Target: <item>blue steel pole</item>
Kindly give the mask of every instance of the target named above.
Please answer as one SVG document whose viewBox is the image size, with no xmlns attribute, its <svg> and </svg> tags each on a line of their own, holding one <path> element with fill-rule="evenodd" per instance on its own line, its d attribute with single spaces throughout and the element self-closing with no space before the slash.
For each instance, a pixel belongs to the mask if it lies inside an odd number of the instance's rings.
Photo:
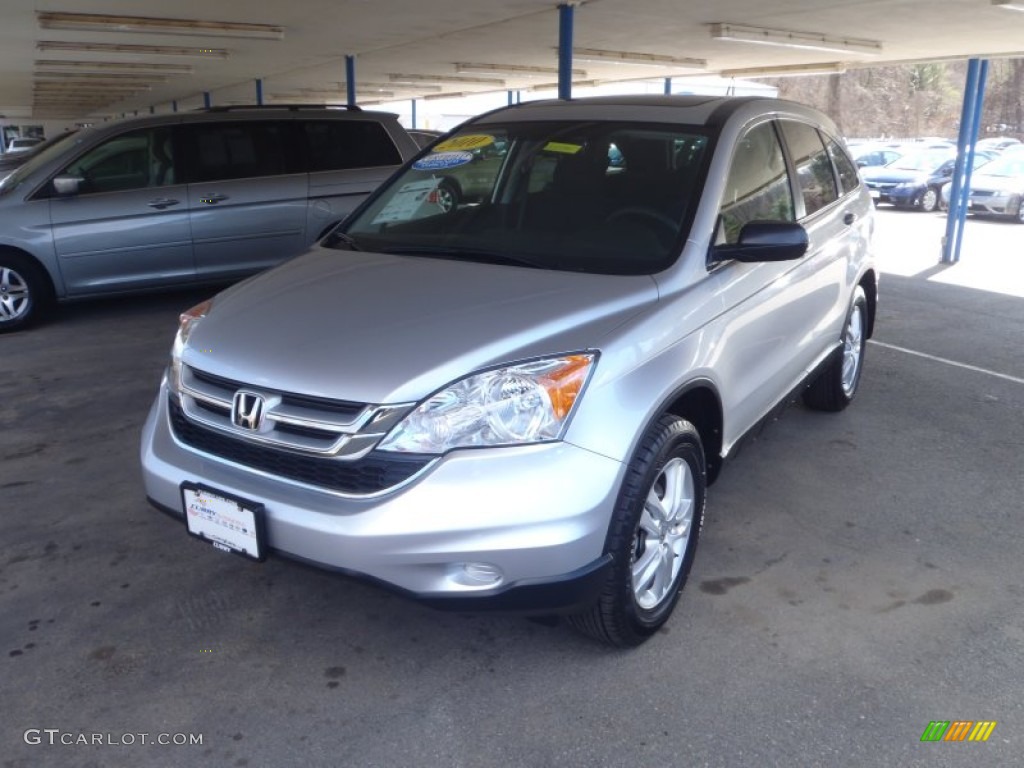
<svg viewBox="0 0 1024 768">
<path fill-rule="evenodd" d="M 664 95 L 671 95 L 672 91 L 672 78 L 667 76 L 664 80 Z"/>
<path fill-rule="evenodd" d="M 507 91 L 508 106 L 512 106 L 514 102 L 514 93 L 511 89 Z"/>
<path fill-rule="evenodd" d="M 347 104 L 350 108 L 356 106 L 355 60 L 355 56 L 351 55 L 345 55 L 346 76 Z"/>
<path fill-rule="evenodd" d="M 953 263 L 959 263 L 966 220 L 966 213 L 969 206 L 970 186 L 974 163 L 976 143 L 979 132 L 982 115 L 989 61 L 982 59 L 978 77 L 978 84 L 975 98 L 974 117 L 971 127 L 969 150 L 965 162 L 959 214 L 959 223 L 956 233 L 956 240 L 952 256 Z"/>
<path fill-rule="evenodd" d="M 256 93 L 256 102 L 258 106 L 262 106 L 264 102 L 263 99 L 263 83 L 262 79 L 255 79 Z"/>
<path fill-rule="evenodd" d="M 559 6 L 559 39 L 558 62 L 558 98 L 564 100 L 571 100 L 572 59 L 574 9 L 572 5 L 564 4 Z"/>
<path fill-rule="evenodd" d="M 964 202 L 961 198 L 963 169 L 969 132 L 974 118 L 974 108 L 976 104 L 976 95 L 980 68 L 978 59 L 969 59 L 961 116 L 957 147 L 957 155 L 950 193 L 950 205 L 947 217 L 946 233 L 942 243 L 942 263 L 953 263 L 953 248 L 958 227 L 962 227 L 965 217 Z"/>
<path fill-rule="evenodd" d="M 204 107 L 209 110 L 212 104 L 211 95 L 209 91 L 203 91 Z"/>
</svg>

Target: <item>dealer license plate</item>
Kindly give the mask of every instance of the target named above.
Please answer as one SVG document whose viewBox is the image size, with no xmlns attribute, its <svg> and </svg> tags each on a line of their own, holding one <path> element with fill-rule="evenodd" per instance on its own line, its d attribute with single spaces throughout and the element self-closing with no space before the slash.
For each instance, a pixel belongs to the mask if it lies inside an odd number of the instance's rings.
<svg viewBox="0 0 1024 768">
<path fill-rule="evenodd" d="M 188 533 L 209 542 L 216 548 L 226 552 L 236 553 L 258 561 L 265 559 L 265 547 L 263 508 L 261 504 L 236 497 L 195 484 L 183 483 L 181 489 Z"/>
</svg>

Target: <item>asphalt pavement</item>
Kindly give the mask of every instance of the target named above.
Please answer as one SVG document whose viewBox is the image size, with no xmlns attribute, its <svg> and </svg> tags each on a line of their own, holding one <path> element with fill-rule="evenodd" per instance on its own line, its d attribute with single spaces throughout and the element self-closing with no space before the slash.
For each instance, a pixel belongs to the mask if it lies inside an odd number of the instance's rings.
<svg viewBox="0 0 1024 768">
<path fill-rule="evenodd" d="M 441 614 L 367 585 L 277 559 L 259 565 L 216 552 L 146 504 L 138 466 L 139 433 L 168 357 L 178 312 L 206 296 L 195 291 L 68 305 L 48 325 L 0 339 L 0 764 L 4 768 L 56 766 L 466 766 L 1018 766 L 1024 741 L 1024 268 L 1024 225 L 970 221 L 960 265 L 936 265 L 943 222 L 937 215 L 881 210 L 877 238 L 884 271 L 880 312 L 857 402 L 840 415 L 814 413 L 794 403 L 740 452 L 710 491 L 708 519 L 689 585 L 670 624 L 646 645 L 628 652 L 609 650 L 568 629 L 514 617 Z M 996 722 L 986 742 L 921 742 L 932 721 Z"/>
</svg>

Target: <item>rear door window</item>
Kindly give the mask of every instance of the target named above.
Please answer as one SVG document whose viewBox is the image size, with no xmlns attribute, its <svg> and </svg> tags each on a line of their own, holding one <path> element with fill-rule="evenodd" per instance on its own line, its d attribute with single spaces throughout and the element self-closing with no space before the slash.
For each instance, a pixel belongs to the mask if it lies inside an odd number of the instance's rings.
<svg viewBox="0 0 1024 768">
<path fill-rule="evenodd" d="M 838 191 L 831 161 L 819 133 L 813 126 L 792 120 L 781 120 L 780 122 L 797 174 L 798 186 L 802 196 L 806 215 L 811 215 L 838 199 Z"/>
<path fill-rule="evenodd" d="M 196 183 L 280 175 L 298 171 L 298 162 L 295 156 L 294 140 L 290 140 L 290 133 L 288 121 L 235 121 L 222 123 L 199 123 L 182 126 L 183 143 L 188 159 L 186 167 L 189 183 Z"/>
</svg>

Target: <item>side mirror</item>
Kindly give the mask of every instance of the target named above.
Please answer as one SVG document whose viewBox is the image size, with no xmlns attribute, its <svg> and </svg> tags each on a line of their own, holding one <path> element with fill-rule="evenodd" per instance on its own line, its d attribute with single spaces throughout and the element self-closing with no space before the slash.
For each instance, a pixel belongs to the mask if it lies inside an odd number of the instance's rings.
<svg viewBox="0 0 1024 768">
<path fill-rule="evenodd" d="M 737 243 L 713 246 L 711 250 L 711 261 L 716 262 L 731 260 L 752 263 L 785 261 L 799 259 L 806 253 L 809 244 L 807 233 L 803 226 L 795 222 L 773 221 L 750 221 L 742 227 Z"/>
<path fill-rule="evenodd" d="M 54 177 L 52 181 L 55 193 L 60 196 L 70 196 L 77 195 L 84 180 L 83 178 L 64 174 Z"/>
</svg>

